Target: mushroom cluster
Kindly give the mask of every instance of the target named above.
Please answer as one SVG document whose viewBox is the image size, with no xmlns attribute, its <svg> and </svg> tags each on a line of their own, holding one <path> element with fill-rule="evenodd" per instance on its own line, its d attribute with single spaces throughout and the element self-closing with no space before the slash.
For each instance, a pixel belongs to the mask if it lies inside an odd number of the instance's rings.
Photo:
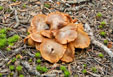
<svg viewBox="0 0 113 77">
<path fill-rule="evenodd" d="M 52 63 L 55 63 L 59 61 L 60 60 L 64 62 L 72 62 L 74 58 L 75 52 L 75 48 L 81 48 L 83 49 L 89 46 L 90 42 L 90 39 L 88 35 L 84 30 L 83 24 L 80 23 L 76 24 L 75 25 L 76 20 L 74 20 L 67 14 L 59 12 L 54 12 L 47 15 L 41 14 L 39 14 L 33 17 L 30 27 L 28 28 L 28 32 L 30 33 L 24 40 L 25 44 L 27 41 L 28 45 L 29 45 L 36 48 L 41 54 L 44 59 Z"/>
</svg>

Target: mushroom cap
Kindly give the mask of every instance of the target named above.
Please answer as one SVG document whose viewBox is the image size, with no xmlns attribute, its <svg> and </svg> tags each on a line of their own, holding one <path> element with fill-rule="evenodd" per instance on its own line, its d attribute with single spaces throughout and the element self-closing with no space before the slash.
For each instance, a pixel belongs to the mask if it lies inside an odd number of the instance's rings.
<svg viewBox="0 0 113 77">
<path fill-rule="evenodd" d="M 48 14 L 48 15 L 46 19 L 46 23 L 50 25 L 50 29 L 52 30 L 61 28 L 69 23 L 69 21 L 67 17 L 66 17 L 64 13 L 56 12 L 55 12 Z"/>
<path fill-rule="evenodd" d="M 36 42 L 42 42 L 44 38 L 44 37 L 39 34 L 40 33 L 35 32 L 31 34 L 30 35 L 31 39 L 32 39 Z"/>
<path fill-rule="evenodd" d="M 75 48 L 83 48 L 81 49 L 88 47 L 90 44 L 90 39 L 87 33 L 82 30 L 79 28 L 78 27 L 77 34 L 78 34 L 76 39 L 77 40 L 73 41 Z"/>
<path fill-rule="evenodd" d="M 77 34 L 76 29 L 77 29 L 75 25 L 76 24 L 70 23 L 72 24 L 69 24 L 61 29 L 57 32 L 55 37 L 58 42 L 62 44 L 66 44 L 73 41 L 77 38 Z"/>
<path fill-rule="evenodd" d="M 84 28 L 82 23 L 78 23 L 77 25 L 76 23 L 77 28 L 78 28 L 84 31 Z"/>
<path fill-rule="evenodd" d="M 32 27 L 31 25 L 28 29 L 28 32 L 31 33 L 32 33 Z"/>
<path fill-rule="evenodd" d="M 66 46 L 61 44 L 60 44 L 54 40 L 50 39 L 46 39 L 41 43 L 40 47 L 40 51 L 43 58 L 48 61 L 52 63 L 56 63 L 57 62 L 61 59 L 64 54 L 66 50 Z"/>
<path fill-rule="evenodd" d="M 40 32 L 41 35 L 47 37 L 48 38 L 52 38 L 53 35 L 52 34 L 51 30 L 44 30 Z"/>
<path fill-rule="evenodd" d="M 72 62 L 74 58 L 75 54 L 75 49 L 73 43 L 69 43 L 65 52 L 62 58 L 61 57 L 61 61 L 68 62 Z"/>
<path fill-rule="evenodd" d="M 35 45 L 36 48 L 39 52 L 40 50 L 40 43 L 36 42 Z"/>
<path fill-rule="evenodd" d="M 37 14 L 39 15 L 34 16 L 31 22 L 32 31 L 35 32 L 40 32 L 41 30 L 45 30 L 49 29 L 49 26 L 46 24 L 45 19 L 46 19 L 46 15 L 42 14 Z"/>
</svg>

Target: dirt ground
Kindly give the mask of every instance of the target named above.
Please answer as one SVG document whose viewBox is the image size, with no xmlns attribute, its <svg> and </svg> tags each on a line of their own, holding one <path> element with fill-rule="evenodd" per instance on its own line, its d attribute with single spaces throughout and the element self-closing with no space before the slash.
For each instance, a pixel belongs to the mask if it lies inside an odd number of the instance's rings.
<svg viewBox="0 0 113 77">
<path fill-rule="evenodd" d="M 89 47 L 85 49 L 76 49 L 75 54 L 75 58 L 73 62 L 69 63 L 64 63 L 59 61 L 58 63 L 52 64 L 40 57 L 41 63 L 36 63 L 37 57 L 36 59 L 35 54 L 37 51 L 36 49 L 31 47 L 26 44 L 23 43 L 23 39 L 28 35 L 27 29 L 30 25 L 30 22 L 33 16 L 41 13 L 46 14 L 50 13 L 51 12 L 58 11 L 63 12 L 68 14 L 73 18 L 75 18 L 79 20 L 77 21 L 84 24 L 88 23 L 92 29 L 93 34 L 94 32 L 94 37 L 100 42 L 104 44 L 108 47 L 113 51 L 113 4 L 113 0 L 52 0 L 43 2 L 43 0 L 39 1 L 40 0 L 5 0 L 0 0 L 0 4 L 3 8 L 0 12 L 0 28 L 10 28 L 11 30 L 7 32 L 7 37 L 9 37 L 15 34 L 17 34 L 20 36 L 20 40 L 17 42 L 12 46 L 7 46 L 4 48 L 0 49 L 0 75 L 1 73 L 3 77 L 21 77 L 20 74 L 24 75 L 24 77 L 35 77 L 39 76 L 48 77 L 64 77 L 64 73 L 60 70 L 60 66 L 62 65 L 66 67 L 70 73 L 70 77 L 112 77 L 113 75 L 113 63 L 109 55 L 106 53 L 100 48 L 91 43 Z M 48 71 L 44 73 L 44 72 L 37 71 L 36 68 L 37 64 L 42 66 L 47 67 Z M 18 72 L 15 67 L 19 65 L 23 66 L 22 67 L 22 71 Z M 12 72 L 9 68 L 10 65 L 14 65 L 15 68 Z M 98 13 L 100 13 L 103 15 L 99 18 L 96 18 Z M 101 22 L 105 22 L 105 26 L 100 27 L 101 23 Z M 101 36 L 101 32 L 106 32 L 105 36 Z M 14 57 L 17 60 L 13 63 L 11 62 Z M 11 47 L 11 50 L 7 51 L 7 47 Z M 17 55 L 20 55 L 20 58 L 17 58 Z M 106 40 L 109 42 L 105 43 L 105 41 Z M 111 47 L 108 46 L 111 44 Z M 101 54 L 102 56 L 99 55 Z"/>
</svg>

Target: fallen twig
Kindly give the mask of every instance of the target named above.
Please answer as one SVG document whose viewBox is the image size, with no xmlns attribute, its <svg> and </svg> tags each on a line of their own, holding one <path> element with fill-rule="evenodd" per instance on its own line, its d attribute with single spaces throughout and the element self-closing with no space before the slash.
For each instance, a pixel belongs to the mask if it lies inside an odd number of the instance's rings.
<svg viewBox="0 0 113 77">
<path fill-rule="evenodd" d="M 113 58 L 113 52 L 107 47 L 103 44 L 96 40 L 93 34 L 92 30 L 87 22 L 84 26 L 86 31 L 87 32 L 89 32 L 87 33 L 91 36 L 91 40 L 93 44 L 101 48 L 112 58 Z"/>
</svg>

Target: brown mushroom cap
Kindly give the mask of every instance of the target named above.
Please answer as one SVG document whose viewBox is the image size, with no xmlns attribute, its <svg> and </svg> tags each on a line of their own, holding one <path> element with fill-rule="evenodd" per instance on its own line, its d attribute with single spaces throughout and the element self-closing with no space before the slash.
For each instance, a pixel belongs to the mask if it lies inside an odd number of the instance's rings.
<svg viewBox="0 0 113 77">
<path fill-rule="evenodd" d="M 77 25 L 76 23 L 77 28 L 78 28 L 84 31 L 84 28 L 82 23 L 78 23 Z"/>
<path fill-rule="evenodd" d="M 90 44 L 90 39 L 87 33 L 82 30 L 78 28 L 77 33 L 78 34 L 76 40 L 72 43 L 74 43 L 75 48 L 85 48 L 89 46 Z"/>
<path fill-rule="evenodd" d="M 61 28 L 69 23 L 69 21 L 67 17 L 66 18 L 65 14 L 58 12 L 54 12 L 49 14 L 48 15 L 46 19 L 46 23 L 50 25 L 50 29 L 52 30 Z"/>
<path fill-rule="evenodd" d="M 39 52 L 40 50 L 40 43 L 36 42 L 35 45 L 36 48 Z"/>
<path fill-rule="evenodd" d="M 62 58 L 61 57 L 61 61 L 68 62 L 72 62 L 74 58 L 75 54 L 75 49 L 73 43 L 69 43 L 65 52 Z"/>
<path fill-rule="evenodd" d="M 77 32 L 76 31 L 77 27 L 76 29 L 75 24 L 72 24 L 72 23 L 64 27 L 57 32 L 55 37 L 58 42 L 62 44 L 66 44 L 70 42 L 75 40 L 77 37 Z"/>
<path fill-rule="evenodd" d="M 42 42 L 44 38 L 43 39 L 43 35 L 42 37 L 39 33 L 35 32 L 35 33 L 30 34 L 31 39 L 32 39 L 36 42 Z"/>
<path fill-rule="evenodd" d="M 44 36 L 48 38 L 52 38 L 52 34 L 51 30 L 44 30 L 39 33 L 43 36 Z"/>
<path fill-rule="evenodd" d="M 40 32 L 41 30 L 45 30 L 49 29 L 49 26 L 45 23 L 46 15 L 41 14 L 37 14 L 39 15 L 34 16 L 31 22 L 32 31 L 35 32 Z"/>
<path fill-rule="evenodd" d="M 53 40 L 49 39 L 45 39 L 41 44 L 40 46 L 40 50 L 41 54 L 44 59 L 50 61 L 48 62 L 54 63 L 58 62 L 62 57 L 64 54 L 66 50 L 66 46 L 64 45 L 62 45 Z"/>
</svg>

